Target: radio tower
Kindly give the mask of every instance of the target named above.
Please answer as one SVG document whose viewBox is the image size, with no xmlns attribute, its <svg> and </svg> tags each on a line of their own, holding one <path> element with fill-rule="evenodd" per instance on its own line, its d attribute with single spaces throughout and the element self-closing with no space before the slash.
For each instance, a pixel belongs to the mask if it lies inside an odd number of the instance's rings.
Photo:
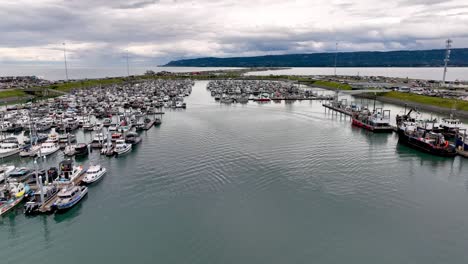
<svg viewBox="0 0 468 264">
<path fill-rule="evenodd" d="M 446 44 L 446 53 L 444 61 L 444 65 L 443 80 L 442 84 L 445 86 L 446 77 L 447 69 L 448 62 L 450 61 L 450 56 L 452 44 L 452 40 L 451 39 L 447 39 Z"/>
</svg>

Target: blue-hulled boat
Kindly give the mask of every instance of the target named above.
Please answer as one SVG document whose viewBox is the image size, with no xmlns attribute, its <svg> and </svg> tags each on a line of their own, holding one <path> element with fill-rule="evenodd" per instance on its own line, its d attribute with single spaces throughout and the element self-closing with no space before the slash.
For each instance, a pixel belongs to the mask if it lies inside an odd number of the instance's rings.
<svg viewBox="0 0 468 264">
<path fill-rule="evenodd" d="M 69 185 L 61 190 L 58 195 L 58 199 L 54 204 L 53 206 L 59 211 L 63 211 L 67 210 L 71 208 L 77 204 L 86 196 L 88 192 L 88 188 L 84 186 L 79 186 Z"/>
</svg>

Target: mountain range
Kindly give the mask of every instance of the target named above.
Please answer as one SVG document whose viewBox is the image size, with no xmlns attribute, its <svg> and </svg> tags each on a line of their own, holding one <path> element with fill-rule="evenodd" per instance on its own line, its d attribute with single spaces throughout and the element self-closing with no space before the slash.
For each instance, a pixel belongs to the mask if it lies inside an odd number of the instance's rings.
<svg viewBox="0 0 468 264">
<path fill-rule="evenodd" d="M 335 64 L 335 55 L 336 57 L 336 67 L 436 67 L 443 66 L 446 50 L 440 49 L 432 50 L 412 50 L 390 51 L 383 52 L 378 51 L 324 53 L 291 54 L 279 55 L 273 55 L 246 57 L 231 57 L 223 58 L 209 57 L 189 59 L 175 60 L 168 63 L 165 66 L 204 67 L 333 67 Z M 468 48 L 451 49 L 449 66 L 468 66 Z"/>
</svg>

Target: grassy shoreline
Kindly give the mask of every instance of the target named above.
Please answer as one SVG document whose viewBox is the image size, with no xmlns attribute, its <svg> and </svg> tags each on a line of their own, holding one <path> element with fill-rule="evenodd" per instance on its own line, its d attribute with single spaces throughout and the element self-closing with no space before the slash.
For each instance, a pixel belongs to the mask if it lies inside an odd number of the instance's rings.
<svg viewBox="0 0 468 264">
<path fill-rule="evenodd" d="M 459 110 L 468 111 L 468 101 L 465 101 L 456 99 L 452 99 L 437 97 L 427 96 L 409 93 L 405 93 L 393 91 L 391 92 L 383 93 L 381 96 L 388 98 L 398 99 L 401 100 L 421 104 L 435 106 L 443 108 Z"/>
</svg>

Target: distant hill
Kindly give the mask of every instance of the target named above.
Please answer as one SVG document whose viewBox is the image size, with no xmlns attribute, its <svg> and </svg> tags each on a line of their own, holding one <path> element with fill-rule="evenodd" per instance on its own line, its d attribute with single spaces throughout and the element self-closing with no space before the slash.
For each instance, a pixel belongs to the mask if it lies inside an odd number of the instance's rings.
<svg viewBox="0 0 468 264">
<path fill-rule="evenodd" d="M 170 62 L 163 66 L 226 67 L 334 67 L 335 53 L 311 53 L 309 54 L 271 55 L 266 56 L 244 57 L 216 58 L 212 57 L 178 60 Z M 443 66 L 443 60 L 445 56 L 445 50 L 438 50 L 393 51 L 385 52 L 370 51 L 366 52 L 339 52 L 337 58 L 337 67 L 432 67 Z M 449 66 L 468 66 L 468 48 L 452 49 Z"/>
</svg>

